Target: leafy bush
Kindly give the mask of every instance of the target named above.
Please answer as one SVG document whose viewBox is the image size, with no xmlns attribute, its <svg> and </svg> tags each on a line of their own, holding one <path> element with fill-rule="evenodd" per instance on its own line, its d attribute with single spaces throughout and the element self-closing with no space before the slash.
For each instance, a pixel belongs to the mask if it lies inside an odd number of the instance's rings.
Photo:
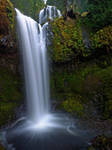
<svg viewBox="0 0 112 150">
<path fill-rule="evenodd" d="M 21 83 L 19 78 L 14 74 L 6 68 L 0 67 L 0 126 L 4 125 L 8 123 L 13 119 L 15 115 L 15 111 L 16 107 L 18 107 L 21 102 L 22 96 L 20 89 L 20 87 Z"/>
<path fill-rule="evenodd" d="M 40 11 L 44 6 L 43 0 L 11 0 L 16 8 L 17 8 L 23 13 L 26 15 L 27 15 L 35 19 L 38 19 L 38 15 Z"/>
<path fill-rule="evenodd" d="M 103 1 L 95 0 L 89 0 L 87 6 L 88 6 L 87 11 L 90 13 L 86 16 L 88 17 L 83 18 L 83 22 L 91 29 L 93 29 L 93 31 L 97 31 L 102 28 L 108 25 L 112 24 L 112 6 L 111 8 L 112 4 L 112 0 L 101 0 Z"/>
<path fill-rule="evenodd" d="M 111 150 L 112 146 L 112 137 L 108 137 L 103 135 L 102 135 L 95 137 L 92 141 L 92 146 L 89 147 L 88 150 Z"/>
<path fill-rule="evenodd" d="M 79 23 L 75 22 L 72 20 L 64 21 L 63 17 L 59 19 L 54 20 L 56 21 L 51 22 L 51 26 L 54 37 L 53 36 L 52 50 L 53 48 L 51 56 L 55 63 L 56 62 L 64 62 L 72 60 L 73 58 L 78 56 L 78 55 L 82 54 L 85 49 L 83 42 L 82 35 L 82 33 L 81 28 Z"/>
<path fill-rule="evenodd" d="M 0 126 L 5 125 L 3 124 L 8 124 L 13 118 L 14 120 L 15 112 L 14 111 L 17 106 L 17 104 L 15 103 L 0 103 Z"/>
<path fill-rule="evenodd" d="M 80 96 L 77 96 L 70 98 L 67 100 L 65 100 L 62 104 L 63 108 L 68 112 L 72 113 L 76 113 L 78 116 L 82 116 L 83 114 L 84 108 L 81 102 L 80 101 Z"/>
<path fill-rule="evenodd" d="M 11 0 L 4 0 L 0 1 L 0 39 L 2 35 L 6 35 L 10 33 L 10 29 L 13 30 L 14 29 L 14 25 L 15 13 L 14 8 L 11 2 L 9 1 Z"/>
<path fill-rule="evenodd" d="M 104 52 L 106 49 L 107 53 L 110 53 L 112 49 L 112 26 L 107 26 L 109 27 L 104 27 L 104 28 L 96 32 L 91 39 L 91 42 L 93 49 L 97 50 L 98 49 L 102 49 Z"/>
<path fill-rule="evenodd" d="M 95 64 L 85 64 L 84 66 L 80 67 L 80 69 L 73 71 L 68 72 L 67 70 L 61 69 L 59 71 L 55 70 L 53 74 L 51 76 L 51 88 L 52 98 L 57 100 L 60 103 L 58 104 L 63 103 L 63 105 L 62 105 L 66 111 L 71 112 L 73 109 L 73 112 L 78 111 L 76 107 L 75 106 L 79 105 L 79 109 L 81 108 L 80 104 L 83 105 L 83 104 L 91 106 L 92 105 L 96 109 L 98 114 L 102 116 L 103 119 L 107 119 L 111 118 L 112 114 L 112 66 L 109 66 L 105 68 L 101 68 Z M 72 106 L 73 104 L 73 108 Z"/>
</svg>

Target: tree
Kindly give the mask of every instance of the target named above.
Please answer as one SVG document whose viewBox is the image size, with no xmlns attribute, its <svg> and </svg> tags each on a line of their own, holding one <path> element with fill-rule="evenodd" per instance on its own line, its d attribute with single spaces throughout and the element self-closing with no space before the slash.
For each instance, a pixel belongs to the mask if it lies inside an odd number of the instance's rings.
<svg viewBox="0 0 112 150">
<path fill-rule="evenodd" d="M 84 20 L 83 20 L 86 25 L 95 31 L 97 31 L 102 28 L 108 25 L 111 25 L 112 23 L 112 0 L 88 0 L 88 6 L 87 11 L 89 12 L 87 16 L 87 18 L 86 16 Z"/>
</svg>

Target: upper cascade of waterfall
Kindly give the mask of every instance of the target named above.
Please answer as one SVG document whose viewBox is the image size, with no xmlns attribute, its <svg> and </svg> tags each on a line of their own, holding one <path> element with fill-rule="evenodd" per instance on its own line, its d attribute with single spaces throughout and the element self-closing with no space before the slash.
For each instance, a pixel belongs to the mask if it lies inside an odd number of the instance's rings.
<svg viewBox="0 0 112 150">
<path fill-rule="evenodd" d="M 44 2 L 45 5 L 47 2 L 47 0 L 43 0 Z"/>
<path fill-rule="evenodd" d="M 62 16 L 60 10 L 59 10 L 54 6 L 50 6 L 48 5 L 44 7 L 45 8 L 41 10 L 39 16 L 39 23 L 41 24 L 45 24 L 43 23 L 47 22 L 48 19 L 52 20 L 57 17 L 61 17 Z"/>
</svg>

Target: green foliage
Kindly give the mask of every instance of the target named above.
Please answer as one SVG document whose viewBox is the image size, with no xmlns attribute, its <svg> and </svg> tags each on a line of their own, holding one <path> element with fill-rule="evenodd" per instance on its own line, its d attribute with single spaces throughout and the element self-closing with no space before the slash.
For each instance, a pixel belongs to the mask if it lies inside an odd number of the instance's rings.
<svg viewBox="0 0 112 150">
<path fill-rule="evenodd" d="M 112 148 L 112 137 L 109 137 L 102 135 L 95 137 L 92 142 L 92 146 L 89 147 L 88 150 L 108 150 Z"/>
<path fill-rule="evenodd" d="M 63 18 L 59 18 L 61 19 L 56 19 L 55 21 L 51 22 L 51 26 L 54 37 L 53 38 L 53 42 L 52 46 L 53 50 L 51 55 L 54 62 L 64 62 L 69 61 L 75 57 L 76 57 L 80 54 L 85 50 L 82 38 L 82 34 L 80 24 L 78 23 L 76 23 L 72 20 L 66 21 L 65 22 Z"/>
<path fill-rule="evenodd" d="M 68 112 L 71 113 L 75 113 L 79 116 L 82 116 L 84 112 L 84 108 L 81 102 L 80 101 L 80 96 L 74 96 L 76 97 L 72 97 L 67 100 L 66 100 L 62 103 L 62 107 Z"/>
<path fill-rule="evenodd" d="M 13 118 L 14 120 L 14 116 L 15 112 L 14 111 L 17 106 L 17 104 L 15 103 L 1 103 L 0 101 L 0 126 L 5 125 L 3 124 L 8 124 Z"/>
<path fill-rule="evenodd" d="M 13 30 L 14 32 L 14 19 L 15 17 L 14 8 L 11 2 L 9 1 L 11 0 L 4 0 L 0 1 L 0 39 L 3 35 L 4 36 L 11 33 Z"/>
<path fill-rule="evenodd" d="M 4 68 L 0 68 L 0 100 L 3 101 L 7 102 L 10 101 L 14 102 L 15 101 L 19 101 L 21 99 L 21 95 L 19 89 L 20 81 L 16 75 L 15 75 L 11 72 Z"/>
<path fill-rule="evenodd" d="M 91 1 L 93 0 L 88 0 L 88 6 L 87 11 L 90 13 L 86 16 L 88 17 L 83 18 L 84 23 L 91 29 L 93 29 L 93 31 L 97 31 L 102 28 L 108 25 L 112 24 L 112 6 L 111 8 L 112 4 L 112 0 L 103 0 L 101 1 L 97 0 Z"/>
<path fill-rule="evenodd" d="M 91 39 L 91 44 L 93 49 L 97 50 L 98 49 L 102 49 L 104 51 L 105 49 L 108 53 L 111 52 L 112 48 L 112 26 L 107 26 L 109 27 L 105 27 L 94 34 Z"/>
<path fill-rule="evenodd" d="M 59 0 L 61 1 L 57 0 L 47 0 L 47 4 L 52 6 L 56 6 L 60 11 L 61 9 L 62 14 L 65 10 L 65 6 L 66 8 L 65 1 L 67 0 Z"/>
<path fill-rule="evenodd" d="M 88 72 L 90 73 L 86 76 L 83 86 L 83 92 L 86 94 L 83 96 L 86 96 L 86 100 L 89 99 L 87 100 L 92 100 L 95 105 L 102 114 L 103 117 L 107 119 L 107 118 L 111 118 L 112 110 L 112 105 L 111 101 L 112 95 L 112 68 L 111 66 L 103 69 L 98 67 L 93 66 L 95 70 L 93 72 L 93 67 L 92 70 L 91 68 L 92 72 Z"/>
<path fill-rule="evenodd" d="M 20 87 L 21 83 L 19 77 L 18 79 L 17 75 L 13 74 L 12 72 L 5 68 L 0 67 L 0 126 L 1 126 L 8 123 L 10 121 L 14 118 L 15 114 L 15 112 L 14 112 L 16 107 L 21 103 L 22 96 L 21 95 Z"/>
<path fill-rule="evenodd" d="M 39 12 L 44 6 L 43 0 L 11 0 L 16 8 L 17 8 L 25 14 L 32 17 L 32 18 L 37 19 L 38 17 Z"/>
<path fill-rule="evenodd" d="M 10 27 L 12 31 L 14 31 L 15 21 L 15 12 L 13 4 L 9 1 L 11 0 L 7 0 L 8 3 L 7 8 L 7 12 L 10 24 Z"/>
<path fill-rule="evenodd" d="M 76 105 L 82 104 L 82 105 L 86 104 L 87 105 L 91 105 L 92 102 L 92 104 L 102 116 L 106 119 L 111 118 L 112 110 L 112 67 L 110 66 L 105 67 L 107 68 L 100 68 L 98 65 L 89 63 L 91 64 L 85 64 L 77 70 L 68 72 L 68 71 L 63 69 L 58 71 L 59 70 L 55 70 L 53 74 L 51 76 L 51 91 L 53 99 L 56 98 L 58 101 L 59 99 L 59 104 L 62 103 L 65 110 L 71 112 L 73 109 L 73 113 L 75 110 L 78 111 L 76 108 L 76 107 L 71 108 L 73 103 Z M 79 106 L 79 110 L 80 108 L 82 106 Z"/>
<path fill-rule="evenodd" d="M 70 73 L 65 70 L 61 69 L 63 70 L 61 71 L 56 70 L 53 74 L 52 72 L 51 79 L 51 91 L 53 98 L 55 98 L 59 100 L 59 99 L 62 100 L 67 99 L 72 96 L 74 97 L 76 93 L 77 95 L 81 90 L 82 86 L 83 78 L 82 79 L 79 75 L 78 77 L 78 73 L 74 72 L 76 71 Z"/>
<path fill-rule="evenodd" d="M 74 12 L 77 13 L 81 13 L 85 11 L 86 11 L 87 5 L 87 0 L 68 0 L 69 4 L 71 2 L 72 7 Z"/>
<path fill-rule="evenodd" d="M 47 0 L 47 4 L 49 5 L 56 6 L 60 11 L 61 9 L 62 14 L 64 14 L 67 8 L 67 10 L 68 10 L 72 8 L 73 8 L 73 11 L 76 12 L 81 12 L 85 10 L 87 2 L 83 0 L 59 0 L 61 1 L 57 0 Z"/>
</svg>

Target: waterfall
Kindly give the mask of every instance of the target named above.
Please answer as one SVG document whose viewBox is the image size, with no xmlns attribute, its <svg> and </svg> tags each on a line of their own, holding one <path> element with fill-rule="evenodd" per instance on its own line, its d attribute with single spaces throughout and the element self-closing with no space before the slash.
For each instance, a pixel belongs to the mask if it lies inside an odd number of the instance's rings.
<svg viewBox="0 0 112 150">
<path fill-rule="evenodd" d="M 49 98 L 50 100 L 49 83 L 49 73 L 47 56 L 46 39 L 46 35 L 47 31 L 46 30 L 48 26 L 47 18 L 52 19 L 56 17 L 56 16 L 60 17 L 61 15 L 60 11 L 55 8 L 57 7 L 51 6 L 47 6 L 42 10 L 40 11 L 39 18 L 39 24 L 31 18 L 24 15 L 18 10 L 16 8 L 17 18 L 17 29 L 19 38 L 19 42 L 21 51 L 21 53 L 23 60 L 24 71 L 25 79 L 25 85 L 26 95 L 28 110 L 28 115 L 30 119 L 37 123 L 39 123 L 42 118 L 46 118 L 46 117 L 49 113 L 50 107 Z M 42 27 L 43 19 L 46 22 Z"/>
<path fill-rule="evenodd" d="M 50 5 L 47 6 L 43 9 L 40 11 L 39 18 L 39 23 L 41 24 L 45 23 L 48 19 L 52 20 L 56 18 L 57 17 L 61 17 L 61 13 L 60 10 L 59 10 L 54 6 L 48 6 Z"/>
<path fill-rule="evenodd" d="M 50 101 L 49 80 L 49 72 L 47 56 L 47 50 L 46 46 L 47 42 L 46 37 L 47 39 L 47 31 L 48 23 L 47 21 L 42 25 L 38 23 L 31 18 L 24 15 L 18 10 L 16 8 L 17 28 L 17 32 L 19 41 L 21 56 L 22 54 L 25 85 L 28 113 L 29 114 L 20 118 L 8 128 L 6 128 L 6 131 L 2 133 L 2 136 L 0 136 L 0 139 L 4 145 L 7 150 L 38 150 L 36 149 L 43 150 L 54 150 L 83 149 L 82 145 L 86 146 L 81 138 L 79 138 L 80 131 L 76 130 L 75 126 L 74 121 L 70 116 L 65 113 L 59 112 L 52 112 L 51 114 L 50 108 L 50 104 L 49 99 Z M 48 6 L 43 9 L 40 13 L 40 20 L 44 19 L 43 18 L 42 12 L 48 8 L 48 12 L 49 19 L 54 19 L 58 13 L 58 17 L 62 15 L 60 13 L 57 9 L 56 13 L 52 13 L 52 7 L 55 11 L 55 7 Z"/>
<path fill-rule="evenodd" d="M 47 22 L 42 28 L 42 26 L 32 19 L 22 14 L 16 8 L 17 18 L 17 25 L 18 33 L 20 41 L 21 52 L 23 59 L 24 70 L 25 80 L 26 97 L 28 105 L 28 111 L 30 118 L 37 122 L 45 115 L 49 113 L 49 97 L 50 99 L 49 92 L 49 85 L 48 66 L 47 62 L 46 43 L 46 34 Z"/>
<path fill-rule="evenodd" d="M 43 0 L 44 2 L 45 5 L 47 2 L 47 0 Z"/>
</svg>

